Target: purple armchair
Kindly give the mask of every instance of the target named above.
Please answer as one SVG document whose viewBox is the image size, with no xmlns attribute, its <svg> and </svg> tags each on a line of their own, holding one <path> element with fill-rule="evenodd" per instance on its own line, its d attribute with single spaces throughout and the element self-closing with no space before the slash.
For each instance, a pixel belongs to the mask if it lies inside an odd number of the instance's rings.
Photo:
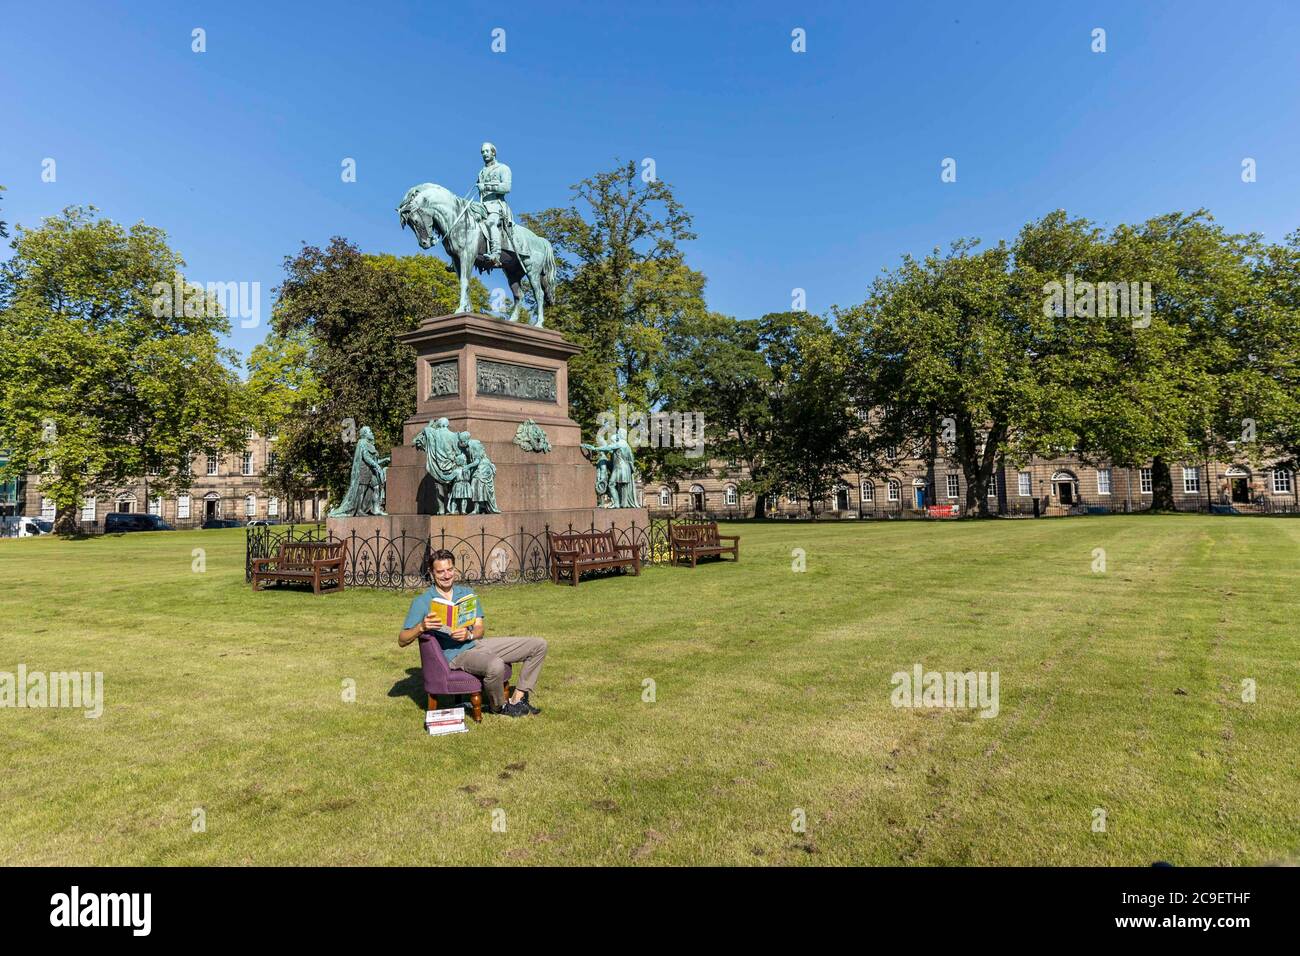
<svg viewBox="0 0 1300 956">
<path fill-rule="evenodd" d="M 427 632 L 420 635 L 418 640 L 423 672 L 423 680 L 428 699 L 427 710 L 438 710 L 438 698 L 465 694 L 470 695 L 472 717 L 475 722 L 482 722 L 482 682 L 478 677 L 461 670 L 451 669 L 437 640 Z M 507 665 L 505 676 L 505 686 L 507 698 L 510 692 L 511 667 Z"/>
</svg>

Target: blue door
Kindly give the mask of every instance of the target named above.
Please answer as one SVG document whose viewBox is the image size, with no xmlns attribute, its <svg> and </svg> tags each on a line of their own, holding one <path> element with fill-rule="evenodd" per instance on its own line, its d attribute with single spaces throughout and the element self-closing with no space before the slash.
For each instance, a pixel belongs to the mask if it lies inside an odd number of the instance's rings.
<svg viewBox="0 0 1300 956">
<path fill-rule="evenodd" d="M 915 501 L 915 506 L 917 510 L 924 510 L 925 504 L 925 489 L 922 487 L 918 487 L 914 489 Z"/>
</svg>

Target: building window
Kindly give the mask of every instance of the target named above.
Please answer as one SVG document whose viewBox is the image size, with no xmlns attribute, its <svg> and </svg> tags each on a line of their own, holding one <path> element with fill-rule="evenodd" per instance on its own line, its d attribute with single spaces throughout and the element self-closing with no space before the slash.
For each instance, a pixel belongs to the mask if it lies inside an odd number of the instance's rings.
<svg viewBox="0 0 1300 956">
<path fill-rule="evenodd" d="M 56 516 L 56 507 L 54 502 L 48 498 L 42 497 L 41 502 L 40 519 L 47 521 L 53 521 Z"/>
<path fill-rule="evenodd" d="M 97 519 L 96 497 L 89 497 L 83 503 L 81 508 L 80 521 L 86 523 L 95 523 Z"/>
<path fill-rule="evenodd" d="M 246 440 L 252 440 L 254 437 L 254 429 L 250 426 L 246 427 L 244 432 L 244 436 Z"/>
<path fill-rule="evenodd" d="M 1152 468 L 1140 468 L 1140 494 L 1152 494 L 1153 489 L 1152 472 Z"/>
<path fill-rule="evenodd" d="M 278 517 L 278 498 L 274 497 L 268 498 L 267 513 L 267 517 Z"/>
<path fill-rule="evenodd" d="M 1032 477 L 1030 472 L 1018 472 L 1018 496 L 1023 497 L 1028 497 L 1032 496 Z"/>
<path fill-rule="evenodd" d="M 897 460 L 899 456 L 899 446 L 889 446 L 886 450 L 886 456 L 889 461 Z"/>
<path fill-rule="evenodd" d="M 253 470 L 252 455 L 252 451 L 244 451 L 242 457 L 241 469 L 243 475 L 250 476 L 254 474 Z"/>
<path fill-rule="evenodd" d="M 728 506 L 736 506 L 738 502 L 737 491 L 736 486 L 732 485 L 727 485 L 725 489 L 725 504 Z"/>
<path fill-rule="evenodd" d="M 268 456 L 267 467 L 268 472 L 274 473 L 278 462 L 278 452 L 274 451 L 271 451 Z"/>
<path fill-rule="evenodd" d="M 148 512 L 153 515 L 161 516 L 162 512 L 162 501 L 160 497 L 152 496 L 149 501 Z"/>
<path fill-rule="evenodd" d="M 896 501 L 900 500 L 900 495 L 901 487 L 899 482 L 895 479 L 890 479 L 888 483 L 887 497 L 889 501 Z"/>
<path fill-rule="evenodd" d="M 1112 490 L 1111 483 L 1111 470 L 1108 468 L 1097 470 L 1097 490 L 1099 495 L 1110 495 Z"/>
<path fill-rule="evenodd" d="M 161 476 L 161 468 L 157 465 L 152 465 L 146 469 L 146 475 L 152 477 Z"/>
<path fill-rule="evenodd" d="M 218 476 L 218 456 L 214 453 L 208 453 L 206 463 L 206 472 L 207 476 Z"/>
<path fill-rule="evenodd" d="M 1182 469 L 1184 490 L 1185 493 L 1196 493 L 1200 491 L 1200 482 L 1199 467 L 1189 468 L 1185 467 Z"/>
<path fill-rule="evenodd" d="M 947 497 L 951 499 L 957 498 L 959 494 L 959 480 L 957 475 L 949 473 L 946 477 L 946 489 Z"/>
<path fill-rule="evenodd" d="M 990 477 L 987 494 L 988 498 L 998 498 L 999 486 L 1000 475 L 997 473 L 993 473 Z"/>
<path fill-rule="evenodd" d="M 190 453 L 186 452 L 184 456 L 185 459 L 183 469 L 183 475 L 190 478 L 193 474 L 192 465 L 192 459 Z"/>
<path fill-rule="evenodd" d="M 1278 494 L 1291 493 L 1293 488 L 1292 477 L 1291 471 L 1284 469 L 1274 469 L 1272 475 L 1272 487 L 1273 493 Z"/>
<path fill-rule="evenodd" d="M 245 497 L 245 516 L 252 517 L 256 515 L 256 496 L 251 494 Z"/>
<path fill-rule="evenodd" d="M 861 484 L 860 495 L 862 503 L 874 503 L 874 484 L 870 481 L 863 481 Z"/>
<path fill-rule="evenodd" d="M 191 500 L 189 495 L 180 495 L 177 500 L 177 512 L 176 517 L 179 519 L 186 519 L 190 518 L 190 514 Z"/>
</svg>

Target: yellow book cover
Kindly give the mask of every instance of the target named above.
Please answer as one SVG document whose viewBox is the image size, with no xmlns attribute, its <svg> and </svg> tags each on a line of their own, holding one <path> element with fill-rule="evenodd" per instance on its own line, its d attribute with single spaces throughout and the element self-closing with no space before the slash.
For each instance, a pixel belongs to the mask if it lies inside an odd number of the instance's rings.
<svg viewBox="0 0 1300 956">
<path fill-rule="evenodd" d="M 477 595 L 470 594 L 453 603 L 438 597 L 434 599 L 430 606 L 429 615 L 440 619 L 439 629 L 449 632 L 464 627 L 469 627 L 478 616 Z"/>
</svg>

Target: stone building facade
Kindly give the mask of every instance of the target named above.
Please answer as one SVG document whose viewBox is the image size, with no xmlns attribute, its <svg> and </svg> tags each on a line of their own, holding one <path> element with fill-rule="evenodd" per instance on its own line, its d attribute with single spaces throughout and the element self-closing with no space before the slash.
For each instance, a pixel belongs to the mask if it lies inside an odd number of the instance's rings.
<svg viewBox="0 0 1300 956">
<path fill-rule="evenodd" d="M 996 469 L 989 491 L 989 511 L 1003 515 L 1066 514 L 1145 511 L 1151 508 L 1154 482 L 1151 467 L 1123 468 L 1085 463 L 1076 456 L 1067 455 L 1053 458 L 1035 457 L 1023 466 L 1004 465 Z M 848 475 L 827 500 L 818 504 L 817 514 L 845 518 L 922 517 L 928 505 L 957 506 L 959 514 L 966 509 L 966 482 L 958 465 L 939 458 L 931 474 L 922 458 L 898 458 L 896 466 L 879 476 Z M 1286 513 L 1300 511 L 1300 484 L 1292 470 L 1274 465 L 1256 466 L 1243 462 L 1202 461 L 1171 464 L 1175 508 L 1187 511 L 1233 510 L 1244 513 Z M 642 488 L 646 506 L 656 518 L 705 514 L 720 518 L 752 517 L 755 512 L 754 496 L 739 491 L 747 472 L 735 464 L 714 461 L 696 477 L 676 482 L 645 482 Z M 769 496 L 766 510 L 770 517 L 808 517 L 809 502 L 782 496 Z"/>
<path fill-rule="evenodd" d="M 102 526 L 108 512 L 154 513 L 179 528 L 200 526 L 205 520 L 214 519 L 289 521 L 292 517 L 302 521 L 324 520 L 329 504 L 323 492 L 291 503 L 281 500 L 264 487 L 264 475 L 274 459 L 274 439 L 249 431 L 244 452 L 226 455 L 197 454 L 191 461 L 191 484 L 183 492 L 158 495 L 150 488 L 147 509 L 145 502 L 145 480 L 141 479 L 127 486 L 96 494 L 82 503 L 80 522 L 83 526 Z M 21 483 L 16 499 L 22 507 L 17 513 L 54 519 L 54 504 L 39 493 L 39 475 L 29 475 Z"/>
</svg>

